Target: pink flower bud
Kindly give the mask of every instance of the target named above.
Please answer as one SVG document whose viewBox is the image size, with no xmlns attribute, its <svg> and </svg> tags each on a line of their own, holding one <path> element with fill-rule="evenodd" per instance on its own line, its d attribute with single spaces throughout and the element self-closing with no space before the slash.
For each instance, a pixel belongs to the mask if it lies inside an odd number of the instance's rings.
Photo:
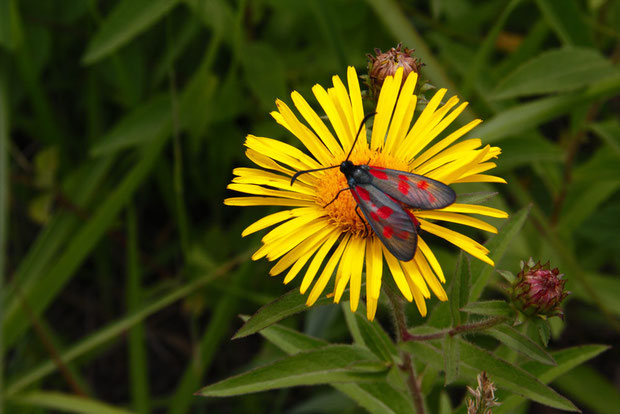
<svg viewBox="0 0 620 414">
<path fill-rule="evenodd" d="M 513 304 L 521 311 L 525 314 L 530 316 L 537 315 L 542 317 L 555 316 L 560 316 L 563 320 L 563 313 L 559 305 L 569 293 L 564 290 L 565 281 L 557 268 L 551 269 L 548 261 L 544 266 L 539 263 L 534 263 L 531 258 L 527 264 L 523 263 L 521 272 L 517 275 L 517 279 L 513 285 L 511 295 Z"/>
</svg>

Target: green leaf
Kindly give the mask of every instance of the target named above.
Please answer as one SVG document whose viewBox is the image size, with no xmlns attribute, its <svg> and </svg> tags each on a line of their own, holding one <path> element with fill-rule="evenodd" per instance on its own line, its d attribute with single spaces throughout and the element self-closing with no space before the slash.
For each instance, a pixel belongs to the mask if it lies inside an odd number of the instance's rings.
<svg viewBox="0 0 620 414">
<path fill-rule="evenodd" d="M 25 298 L 35 314 L 39 314 L 49 305 L 56 295 L 68 281 L 112 224 L 120 211 L 149 173 L 164 146 L 169 134 L 165 127 L 154 140 L 152 144 L 142 152 L 141 156 L 121 182 L 99 206 L 89 219 L 83 224 L 49 271 L 32 289 Z M 3 327 L 4 331 L 5 345 L 10 346 L 29 325 L 27 322 L 28 318 L 22 308 L 17 308 L 16 312 L 5 319 Z"/>
<path fill-rule="evenodd" d="M 511 272 L 507 270 L 502 270 L 496 269 L 496 272 L 501 276 L 511 285 L 516 281 L 516 276 Z"/>
<path fill-rule="evenodd" d="M 122 0 L 116 4 L 114 8 L 104 20 L 96 33 L 91 40 L 81 61 L 86 65 L 94 63 L 106 57 L 127 43 L 154 24 L 172 9 L 178 2 L 178 0 Z"/>
<path fill-rule="evenodd" d="M 330 385 L 358 403 L 362 407 L 372 413 L 383 414 L 408 414 L 414 412 L 413 403 L 408 393 L 397 390 L 391 385 L 385 381 L 376 381 L 378 382 L 357 384 L 351 383 L 334 383 Z M 259 331 L 261 335 L 289 355 L 325 346 L 326 342 L 303 334 L 292 329 L 276 324 Z"/>
<path fill-rule="evenodd" d="M 521 367 L 538 378 L 541 382 L 546 384 L 565 374 L 579 365 L 595 357 L 609 348 L 608 346 L 600 345 L 586 345 L 566 349 L 551 353 L 557 364 L 558 365 L 554 366 L 545 365 L 535 361 L 530 361 Z M 493 410 L 499 414 L 504 413 L 511 413 L 515 407 L 524 402 L 524 398 L 517 395 L 511 395 L 500 389 L 497 394 L 498 399 L 502 401 L 502 405 Z"/>
<path fill-rule="evenodd" d="M 444 339 L 443 348 L 444 354 L 443 359 L 444 357 L 445 385 L 449 385 L 458 379 L 459 373 L 460 349 L 459 344 L 455 337 L 451 335 L 446 335 Z"/>
<path fill-rule="evenodd" d="M 536 136 L 522 136 L 520 137 L 513 137 L 503 140 L 501 144 L 502 154 L 498 161 L 498 170 L 502 170 L 511 169 L 521 165 L 528 165 L 538 161 L 547 162 L 562 162 L 564 153 L 556 144 L 546 139 Z"/>
<path fill-rule="evenodd" d="M 480 204 L 498 195 L 498 192 L 474 192 L 472 193 L 463 193 L 457 194 L 457 198 L 456 202 L 464 204 Z"/>
<path fill-rule="evenodd" d="M 457 264 L 454 277 L 451 283 L 450 296 L 451 300 L 449 301 L 452 320 L 452 325 L 457 326 L 467 319 L 465 315 L 461 315 L 460 309 L 466 305 L 468 300 L 470 281 L 469 261 L 461 251 Z"/>
<path fill-rule="evenodd" d="M 589 46 L 593 43 L 590 29 L 591 24 L 586 21 L 584 12 L 580 10 L 576 1 L 572 0 L 537 0 L 536 2 L 544 17 L 547 23 L 557 35 L 564 45 L 574 45 Z"/>
<path fill-rule="evenodd" d="M 247 85 L 259 99 L 265 108 L 273 108 L 275 99 L 286 96 L 285 71 L 280 55 L 273 47 L 265 43 L 249 43 L 244 46 L 241 56 Z"/>
<path fill-rule="evenodd" d="M 574 92 L 558 96 L 547 97 L 517 105 L 502 111 L 476 128 L 476 134 L 483 138 L 483 143 L 492 143 L 510 136 L 518 136 L 525 131 L 535 128 L 548 121 L 573 110 L 578 105 L 584 105 L 596 100 L 603 99 L 617 95 L 620 90 L 620 74 L 598 80 L 583 91 Z"/>
<path fill-rule="evenodd" d="M 303 311 L 307 309 L 305 296 L 301 295 L 297 289 L 295 289 L 283 295 L 274 301 L 260 308 L 234 335 L 233 339 L 241 338 L 255 333 L 283 319 Z M 312 306 L 318 306 L 333 303 L 333 299 L 323 296 Z"/>
<path fill-rule="evenodd" d="M 480 315 L 503 317 L 509 319 L 516 317 L 516 311 L 504 300 L 491 300 L 489 301 L 472 302 L 460 309 L 464 312 Z"/>
<path fill-rule="evenodd" d="M 132 412 L 121 408 L 115 407 L 106 403 L 91 399 L 57 392 L 35 391 L 17 395 L 7 399 L 7 402 L 17 405 L 32 407 L 39 407 L 45 409 L 54 411 L 58 410 L 64 412 L 86 414 L 90 414 L 94 413 L 101 414 L 131 414 Z"/>
<path fill-rule="evenodd" d="M 614 414 L 620 406 L 620 394 L 616 386 L 612 384 L 600 373 L 588 366 L 583 365 L 577 367 L 570 372 L 560 377 L 554 381 L 554 385 L 593 411 L 591 412 Z"/>
<path fill-rule="evenodd" d="M 540 382 L 535 376 L 521 368 L 510 364 L 487 351 L 472 344 L 462 339 L 458 339 L 460 350 L 460 378 L 467 378 L 471 380 L 477 376 L 480 371 L 486 371 L 492 381 L 501 389 L 507 390 L 535 401 L 553 407 L 576 412 L 576 408 L 571 402 Z M 440 350 L 428 342 L 407 342 L 400 345 L 404 350 L 416 355 L 416 358 L 438 369 L 443 369 L 443 356 Z"/>
<path fill-rule="evenodd" d="M 504 78 L 497 86 L 491 95 L 491 99 L 503 99 L 521 96 L 570 91 L 583 87 L 618 73 L 612 62 L 601 55 L 597 50 L 581 48 L 564 48 L 544 53 L 525 63 Z"/>
<path fill-rule="evenodd" d="M 617 294 L 620 292 L 620 281 L 617 276 L 605 276 L 589 273 L 587 277 L 588 282 L 593 290 L 597 292 L 598 298 L 604 305 L 608 309 L 616 315 L 620 317 L 620 295 Z M 575 296 L 587 303 L 594 304 L 593 298 L 583 289 L 575 289 L 574 292 Z"/>
<path fill-rule="evenodd" d="M 486 371 L 490 377 L 498 386 L 546 405 L 553 407 L 570 411 L 578 411 L 576 407 L 568 400 L 540 382 L 535 376 L 533 376 L 521 368 L 510 364 L 485 350 L 461 339 L 460 341 L 461 357 L 461 361 L 465 364 L 475 368 L 479 371 Z"/>
<path fill-rule="evenodd" d="M 23 40 L 22 26 L 21 18 L 18 11 L 17 0 L 8 0 L 0 2 L 0 45 L 11 51 L 15 50 L 19 47 Z"/>
<path fill-rule="evenodd" d="M 131 313 L 120 319 L 100 328 L 92 334 L 74 344 L 60 355 L 62 362 L 68 363 L 114 340 L 121 340 L 124 332 L 149 316 L 163 309 L 182 298 L 187 296 L 217 278 L 228 273 L 241 262 L 250 258 L 248 253 L 228 262 L 190 282 L 168 291 L 160 297 L 145 304 Z M 15 380 L 9 383 L 5 389 L 5 395 L 15 394 L 58 369 L 58 364 L 51 358 L 30 371 L 19 374 Z"/>
<path fill-rule="evenodd" d="M 532 340 L 511 326 L 505 325 L 498 325 L 488 330 L 483 331 L 483 333 L 492 336 L 510 348 L 530 358 L 545 364 L 552 365 L 556 365 L 556 363 L 552 356 Z"/>
<path fill-rule="evenodd" d="M 508 248 L 512 240 L 520 231 L 528 216 L 531 207 L 527 206 L 511 216 L 498 233 L 488 240 L 485 245 L 490 251 L 489 256 L 495 263 L 499 262 Z M 470 291 L 470 301 L 475 301 L 479 298 L 491 275 L 494 268 L 480 261 L 474 261 L 471 266 L 472 287 Z"/>
<path fill-rule="evenodd" d="M 374 321 L 375 322 L 368 321 L 364 313 L 360 312 L 353 313 L 355 319 L 365 346 L 369 349 L 380 359 L 387 362 L 392 362 L 400 360 L 396 346 L 378 322 Z"/>
<path fill-rule="evenodd" d="M 370 351 L 351 345 L 328 345 L 321 348 L 298 353 L 273 363 L 224 380 L 201 389 L 196 395 L 209 396 L 230 396 L 281 388 L 304 385 L 324 384 L 334 382 L 349 382 L 374 381 L 384 379 L 389 367 L 384 363 L 378 361 Z"/>
<path fill-rule="evenodd" d="M 95 157 L 97 156 L 108 155 L 117 151 L 136 146 L 152 140 L 163 127 L 171 120 L 172 110 L 172 105 L 169 95 L 159 95 L 138 107 L 116 124 L 112 130 L 102 136 L 100 140 L 94 144 L 90 151 L 90 155 Z"/>
<path fill-rule="evenodd" d="M 620 157 L 620 122 L 616 119 L 610 119 L 610 120 L 603 122 L 591 124 L 590 123 L 589 128 L 599 136 L 609 147 L 616 155 L 616 156 Z"/>
</svg>

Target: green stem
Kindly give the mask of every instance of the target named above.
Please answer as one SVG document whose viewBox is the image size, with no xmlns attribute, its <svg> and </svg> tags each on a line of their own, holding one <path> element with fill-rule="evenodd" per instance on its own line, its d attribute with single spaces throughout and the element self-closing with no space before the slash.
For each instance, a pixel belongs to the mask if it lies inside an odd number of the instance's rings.
<svg viewBox="0 0 620 414">
<path fill-rule="evenodd" d="M 407 384 L 415 405 L 417 414 L 425 414 L 423 398 L 419 382 L 416 377 L 415 368 L 410 354 L 406 352 L 402 352 L 403 363 L 400 367 L 407 375 Z M 391 304 L 392 314 L 394 319 L 397 332 L 397 342 L 403 342 L 409 340 L 410 335 L 407 330 L 406 322 L 406 318 L 403 307 L 402 301 L 393 290 L 386 286 L 383 287 Z"/>
</svg>

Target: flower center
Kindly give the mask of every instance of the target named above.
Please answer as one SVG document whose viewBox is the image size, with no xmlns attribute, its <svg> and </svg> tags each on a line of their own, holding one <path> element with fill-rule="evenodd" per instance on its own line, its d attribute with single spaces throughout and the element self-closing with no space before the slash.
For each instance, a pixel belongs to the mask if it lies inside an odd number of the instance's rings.
<svg viewBox="0 0 620 414">
<path fill-rule="evenodd" d="M 355 212 L 357 204 L 349 190 L 345 190 L 338 194 L 342 190 L 348 187 L 347 179 L 343 173 L 337 168 L 326 170 L 320 178 L 317 188 L 317 203 L 321 206 L 326 206 L 325 211 L 335 225 L 341 228 L 343 232 L 348 232 L 360 237 L 369 235 L 370 226 L 366 227 L 366 220 L 362 221 L 363 213 L 359 210 L 359 215 Z M 367 165 L 387 168 L 404 171 L 409 171 L 408 167 L 406 162 L 396 159 L 390 155 L 368 149 L 361 149 L 353 152 L 350 159 L 355 165 Z"/>
</svg>

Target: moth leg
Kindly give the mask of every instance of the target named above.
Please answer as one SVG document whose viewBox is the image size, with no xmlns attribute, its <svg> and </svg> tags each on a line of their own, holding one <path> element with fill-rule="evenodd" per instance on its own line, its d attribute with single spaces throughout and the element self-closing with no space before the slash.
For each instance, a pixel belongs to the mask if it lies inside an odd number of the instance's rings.
<svg viewBox="0 0 620 414">
<path fill-rule="evenodd" d="M 339 196 L 342 192 L 349 190 L 351 190 L 351 188 L 349 187 L 339 190 L 338 192 L 334 198 L 334 199 L 329 202 L 329 203 L 322 207 L 324 207 L 324 208 L 328 206 L 334 202 Z"/>
<path fill-rule="evenodd" d="M 370 231 L 369 231 L 367 222 L 365 221 L 359 213 L 359 205 L 356 205 L 356 206 L 355 210 L 354 210 L 361 221 L 363 224 L 364 222 L 365 230 L 364 237 L 365 237 L 370 234 Z"/>
</svg>

